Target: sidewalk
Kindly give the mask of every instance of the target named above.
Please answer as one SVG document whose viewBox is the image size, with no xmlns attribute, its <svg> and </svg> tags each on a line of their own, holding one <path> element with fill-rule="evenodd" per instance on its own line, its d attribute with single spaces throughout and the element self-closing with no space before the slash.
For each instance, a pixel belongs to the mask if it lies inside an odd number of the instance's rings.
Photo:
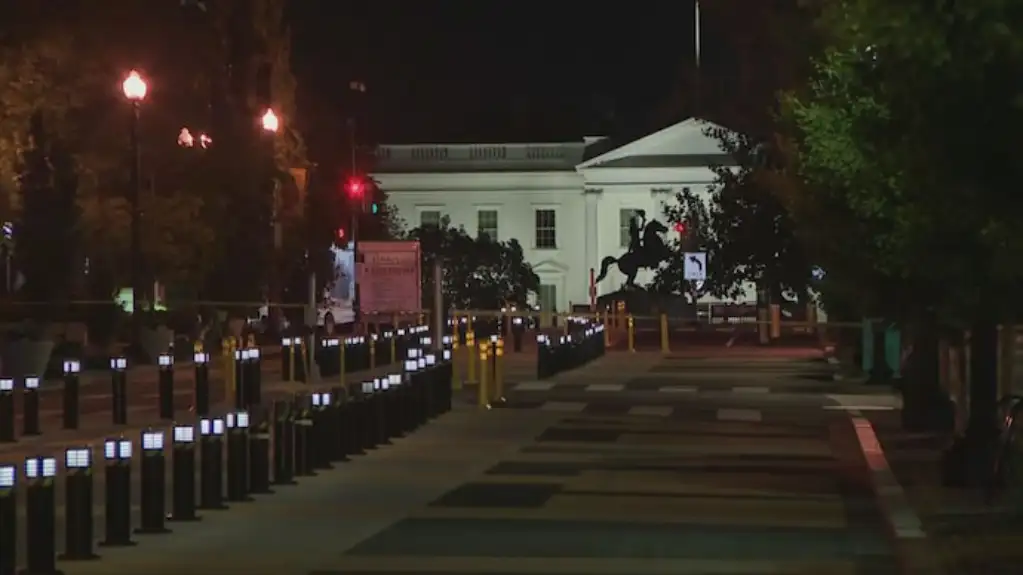
<svg viewBox="0 0 1023 575">
<path fill-rule="evenodd" d="M 947 488 L 941 485 L 941 455 L 950 443 L 950 438 L 929 434 L 902 432 L 898 412 L 868 414 L 896 478 L 904 490 L 908 501 L 918 516 L 927 538 L 926 552 L 934 554 L 939 559 L 942 572 L 951 575 L 967 574 L 988 575 L 1023 573 L 1023 515 L 1003 500 L 987 505 L 980 489 Z"/>
</svg>

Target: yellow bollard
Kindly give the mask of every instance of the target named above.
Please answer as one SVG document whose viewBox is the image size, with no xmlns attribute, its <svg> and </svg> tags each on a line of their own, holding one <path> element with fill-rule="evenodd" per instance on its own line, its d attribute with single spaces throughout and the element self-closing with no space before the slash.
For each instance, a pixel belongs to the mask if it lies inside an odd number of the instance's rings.
<svg viewBox="0 0 1023 575">
<path fill-rule="evenodd" d="M 236 348 L 235 343 L 235 339 L 232 335 L 222 340 L 222 353 L 225 366 L 225 378 L 224 382 L 225 390 L 225 396 L 229 401 L 233 401 L 235 391 L 235 370 L 234 353 Z"/>
<path fill-rule="evenodd" d="M 610 334 L 611 332 L 611 327 L 609 324 L 609 313 L 606 309 L 603 315 L 603 330 L 604 344 L 606 348 L 610 348 L 611 344 Z"/>
<path fill-rule="evenodd" d="M 472 383 L 476 383 L 476 349 L 475 336 L 473 331 L 468 331 L 466 335 L 467 375 L 467 382 Z"/>
<path fill-rule="evenodd" d="M 770 304 L 769 311 L 770 309 L 770 339 L 779 339 L 781 336 L 781 321 L 780 304 Z"/>
<path fill-rule="evenodd" d="M 567 315 L 563 316 L 559 316 L 559 320 L 561 321 L 563 335 L 569 335 L 569 331 L 570 323 Z"/>
<path fill-rule="evenodd" d="M 369 369 L 372 370 L 376 368 L 376 334 L 371 334 L 366 337 L 367 344 L 369 347 Z"/>
<path fill-rule="evenodd" d="M 628 314 L 626 324 L 627 322 L 627 336 L 628 352 L 635 352 L 635 341 L 634 318 Z"/>
<path fill-rule="evenodd" d="M 459 348 L 459 343 L 457 334 L 452 337 L 451 362 L 452 374 L 452 388 L 456 390 L 463 389 L 462 381 L 459 375 L 457 356 Z"/>
<path fill-rule="evenodd" d="M 289 361 L 289 371 L 287 375 L 287 381 L 291 383 L 295 382 L 295 375 L 296 371 L 295 364 L 296 356 L 295 351 L 295 347 L 300 338 L 291 338 L 291 343 L 288 347 Z"/>
<path fill-rule="evenodd" d="M 346 342 L 345 338 L 341 338 L 338 340 L 339 354 L 339 367 L 340 365 L 339 373 L 340 383 L 342 391 L 347 398 L 346 371 Z"/>
<path fill-rule="evenodd" d="M 502 403 L 506 400 L 503 394 L 503 383 L 504 385 L 503 370 L 504 342 L 503 338 L 498 338 L 496 342 L 496 348 L 494 354 L 494 401 Z"/>
<path fill-rule="evenodd" d="M 480 367 L 479 380 L 478 401 L 479 407 L 489 407 L 489 394 L 488 385 L 487 368 L 489 361 L 489 342 L 483 340 L 479 345 L 479 356 L 478 356 Z"/>
<path fill-rule="evenodd" d="M 660 316 L 660 325 L 661 347 L 662 354 L 670 354 L 670 345 L 668 323 L 667 315 L 662 313 Z"/>
</svg>

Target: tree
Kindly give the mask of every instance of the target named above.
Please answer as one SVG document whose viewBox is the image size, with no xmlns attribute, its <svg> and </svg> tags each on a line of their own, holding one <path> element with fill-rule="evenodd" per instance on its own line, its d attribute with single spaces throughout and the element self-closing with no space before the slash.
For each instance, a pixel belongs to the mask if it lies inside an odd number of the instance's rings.
<svg viewBox="0 0 1023 575">
<path fill-rule="evenodd" d="M 1015 295 L 1023 284 L 1023 271 L 1014 264 L 1023 254 L 1021 199 L 1012 190 L 1023 169 L 1013 160 L 1019 126 L 1023 125 L 1018 79 L 1005 71 L 1023 67 L 1023 6 L 1006 0 L 932 4 L 909 1 L 845 0 L 826 6 L 820 19 L 829 39 L 806 91 L 790 98 L 788 115 L 795 128 L 794 145 L 799 172 L 815 197 L 806 203 L 825 207 L 834 218 L 866 233 L 831 243 L 830 260 L 863 273 L 901 299 L 894 315 L 913 324 L 918 368 L 916 386 L 927 386 L 936 398 L 936 342 L 940 327 L 972 330 L 970 423 L 964 441 L 951 451 L 952 468 L 987 469 L 990 443 L 997 434 L 995 419 L 997 392 L 997 323 L 1016 319 L 1020 310 Z"/>
<path fill-rule="evenodd" d="M 434 262 L 440 261 L 443 274 L 442 294 L 446 308 L 465 309 L 497 309 L 514 306 L 522 308 L 527 307 L 529 294 L 538 291 L 539 279 L 525 259 L 521 245 L 515 240 L 496 242 L 486 237 L 473 238 L 462 228 L 451 227 L 445 219 L 439 226 L 422 226 L 409 231 L 408 239 L 419 241 L 422 255 L 423 307 L 432 307 Z"/>
<path fill-rule="evenodd" d="M 722 268 L 719 264 L 722 260 L 718 257 L 717 248 L 718 244 L 715 238 L 708 204 L 705 200 L 693 193 L 687 187 L 681 191 L 676 193 L 674 204 L 667 204 L 664 209 L 663 217 L 669 222 L 672 229 L 676 226 L 683 226 L 683 231 L 672 239 L 669 244 L 672 255 L 665 264 L 658 269 L 651 284 L 652 290 L 666 294 L 686 294 L 692 303 L 700 294 L 709 293 L 719 295 L 731 294 L 731 281 L 728 270 Z M 684 252 L 702 251 L 707 253 L 707 280 L 699 290 L 695 284 L 684 279 Z"/>
<path fill-rule="evenodd" d="M 76 271 L 80 266 L 77 237 L 78 233 L 78 212 L 76 202 L 78 179 L 73 160 L 57 138 L 48 132 L 41 112 L 32 116 L 28 132 L 29 146 L 22 155 L 21 169 L 19 178 L 23 207 L 15 228 L 15 261 L 25 280 L 22 292 L 28 301 L 43 302 L 69 301 L 74 288 Z"/>
</svg>

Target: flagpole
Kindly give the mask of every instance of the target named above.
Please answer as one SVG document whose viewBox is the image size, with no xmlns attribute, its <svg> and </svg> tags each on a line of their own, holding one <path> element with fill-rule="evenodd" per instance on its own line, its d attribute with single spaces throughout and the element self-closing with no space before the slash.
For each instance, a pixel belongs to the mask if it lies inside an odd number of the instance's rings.
<svg viewBox="0 0 1023 575">
<path fill-rule="evenodd" d="M 700 115 L 701 91 L 701 32 L 700 28 L 701 20 L 699 0 L 694 0 L 694 64 L 695 62 L 694 77 L 693 110 L 693 116 L 696 117 Z"/>
</svg>

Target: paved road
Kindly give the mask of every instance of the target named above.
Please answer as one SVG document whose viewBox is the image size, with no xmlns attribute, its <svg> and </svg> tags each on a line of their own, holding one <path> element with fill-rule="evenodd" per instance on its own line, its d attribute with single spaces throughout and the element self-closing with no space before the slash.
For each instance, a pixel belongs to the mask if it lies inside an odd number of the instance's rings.
<svg viewBox="0 0 1023 575">
<path fill-rule="evenodd" d="M 845 409 L 890 405 L 889 397 L 845 384 L 826 381 L 827 365 L 803 359 L 755 358 L 661 358 L 614 355 L 560 378 L 550 388 L 510 391 L 511 409 L 480 411 L 465 406 L 389 446 L 259 501 L 175 530 L 173 535 L 143 540 L 137 548 L 108 551 L 101 562 L 61 565 L 67 575 L 110 573 L 244 572 L 273 574 L 422 575 L 428 573 L 617 575 L 895 573 L 895 564 L 856 436 Z"/>
</svg>

